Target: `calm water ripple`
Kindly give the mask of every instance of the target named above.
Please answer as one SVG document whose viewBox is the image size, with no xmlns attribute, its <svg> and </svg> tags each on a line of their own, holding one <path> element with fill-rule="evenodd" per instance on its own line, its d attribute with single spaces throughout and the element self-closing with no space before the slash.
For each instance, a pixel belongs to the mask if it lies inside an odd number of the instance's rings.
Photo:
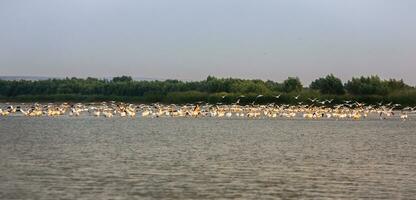
<svg viewBox="0 0 416 200">
<path fill-rule="evenodd" d="M 347 121 L 267 120 L 232 120 L 171 118 L 153 119 L 133 119 L 116 118 L 108 119 L 87 117 L 77 118 L 64 117 L 58 118 L 40 118 L 10 117 L 0 119 L 0 199 L 209 199 L 228 198 L 251 199 L 296 199 L 300 198 L 313 199 L 415 199 L 416 192 L 416 121 L 381 121 L 377 120 Z"/>
</svg>

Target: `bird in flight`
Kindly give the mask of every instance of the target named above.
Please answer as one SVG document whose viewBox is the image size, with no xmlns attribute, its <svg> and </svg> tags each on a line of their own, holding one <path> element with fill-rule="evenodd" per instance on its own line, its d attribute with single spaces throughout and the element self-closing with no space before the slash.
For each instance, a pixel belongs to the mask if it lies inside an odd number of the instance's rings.
<svg viewBox="0 0 416 200">
<path fill-rule="evenodd" d="M 315 99 L 308 98 L 308 100 L 311 100 L 309 101 L 314 102 L 318 100 L 318 98 L 313 98 Z"/>
<path fill-rule="evenodd" d="M 333 103 L 331 102 L 335 99 L 330 99 L 332 100 L 325 100 L 329 103 Z"/>
</svg>

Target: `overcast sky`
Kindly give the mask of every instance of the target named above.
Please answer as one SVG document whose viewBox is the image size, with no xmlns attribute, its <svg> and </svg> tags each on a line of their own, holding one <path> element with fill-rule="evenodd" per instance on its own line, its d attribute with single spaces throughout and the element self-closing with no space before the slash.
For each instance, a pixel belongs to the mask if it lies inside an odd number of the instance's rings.
<svg viewBox="0 0 416 200">
<path fill-rule="evenodd" d="M 416 1 L 412 0 L 111 0 L 0 0 L 0 75 L 103 77 L 122 75 L 137 77 L 201 80 L 211 75 L 222 77 L 255 78 L 281 81 L 290 76 L 298 76 L 306 84 L 318 77 L 332 73 L 346 81 L 353 76 L 377 74 L 384 78 L 402 78 L 411 85 L 416 85 Z"/>
</svg>

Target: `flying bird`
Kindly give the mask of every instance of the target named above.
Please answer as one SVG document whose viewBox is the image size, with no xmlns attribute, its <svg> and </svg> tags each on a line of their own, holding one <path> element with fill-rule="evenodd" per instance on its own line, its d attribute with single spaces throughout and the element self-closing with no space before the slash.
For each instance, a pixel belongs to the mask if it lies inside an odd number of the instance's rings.
<svg viewBox="0 0 416 200">
<path fill-rule="evenodd" d="M 308 98 L 308 100 L 311 100 L 309 101 L 314 102 L 318 100 L 318 98 L 313 98 L 315 99 Z"/>
<path fill-rule="evenodd" d="M 331 102 L 335 99 L 330 99 L 332 100 L 325 100 L 329 103 L 333 103 Z"/>
</svg>

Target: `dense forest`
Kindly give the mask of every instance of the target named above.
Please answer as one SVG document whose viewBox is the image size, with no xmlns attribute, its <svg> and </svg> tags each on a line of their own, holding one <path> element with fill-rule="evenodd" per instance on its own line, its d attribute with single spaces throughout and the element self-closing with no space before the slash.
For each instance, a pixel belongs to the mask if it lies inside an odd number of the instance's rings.
<svg viewBox="0 0 416 200">
<path fill-rule="evenodd" d="M 242 104 L 256 103 L 260 104 L 271 103 L 286 103 L 290 104 L 311 103 L 308 99 L 312 98 L 325 99 L 334 99 L 333 104 L 341 103 L 345 100 L 354 100 L 371 104 L 375 104 L 379 102 L 392 102 L 404 105 L 416 105 L 416 89 L 406 84 L 401 80 L 383 80 L 376 76 L 353 78 L 345 83 L 332 74 L 325 77 L 317 79 L 307 87 L 303 86 L 299 78 L 291 77 L 281 83 L 272 81 L 238 79 L 234 78 L 218 78 L 210 76 L 205 80 L 199 81 L 183 81 L 175 80 L 153 81 L 136 81 L 128 76 L 115 77 L 110 80 L 105 79 L 89 78 L 84 79 L 76 78 L 54 79 L 33 81 L 23 80 L 0 80 L 0 101 L 16 101 L 21 102 L 38 101 L 42 102 L 53 101 L 107 101 L 111 100 L 144 103 L 189 103 L 202 102 L 230 104 L 238 101 Z M 299 94 L 299 98 L 293 98 Z"/>
</svg>

